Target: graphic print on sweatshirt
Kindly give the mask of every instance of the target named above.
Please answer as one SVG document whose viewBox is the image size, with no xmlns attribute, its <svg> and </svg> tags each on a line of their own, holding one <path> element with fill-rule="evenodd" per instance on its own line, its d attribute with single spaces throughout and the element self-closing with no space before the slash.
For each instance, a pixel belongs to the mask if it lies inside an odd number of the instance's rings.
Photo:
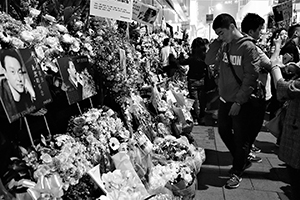
<svg viewBox="0 0 300 200">
<path fill-rule="evenodd" d="M 230 60 L 232 65 L 237 66 L 241 66 L 242 58 L 242 56 L 236 55 L 230 55 Z M 223 52 L 223 57 L 222 61 L 226 63 L 228 63 L 228 59 L 227 54 L 226 52 Z"/>
</svg>

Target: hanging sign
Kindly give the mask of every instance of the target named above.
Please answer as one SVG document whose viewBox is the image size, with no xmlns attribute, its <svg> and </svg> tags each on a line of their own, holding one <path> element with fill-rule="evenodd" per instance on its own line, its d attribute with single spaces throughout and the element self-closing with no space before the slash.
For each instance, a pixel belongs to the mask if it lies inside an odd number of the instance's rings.
<svg viewBox="0 0 300 200">
<path fill-rule="evenodd" d="M 132 14 L 133 0 L 91 0 L 90 5 L 90 14 L 96 16 L 102 17 L 109 18 L 122 21 L 131 22 L 132 18 Z"/>
<path fill-rule="evenodd" d="M 158 15 L 159 11 L 159 9 L 153 6 L 134 0 L 133 4 L 132 19 L 138 22 L 149 25 L 153 25 Z"/>
<path fill-rule="evenodd" d="M 50 92 L 42 70 L 38 64 L 34 50 L 30 49 L 16 50 L 18 49 L 6 49 L 0 51 L 1 68 L 0 81 L 0 99 L 9 121 L 12 122 L 36 110 L 43 108 L 45 104 L 50 103 L 52 99 L 51 98 Z"/>
</svg>

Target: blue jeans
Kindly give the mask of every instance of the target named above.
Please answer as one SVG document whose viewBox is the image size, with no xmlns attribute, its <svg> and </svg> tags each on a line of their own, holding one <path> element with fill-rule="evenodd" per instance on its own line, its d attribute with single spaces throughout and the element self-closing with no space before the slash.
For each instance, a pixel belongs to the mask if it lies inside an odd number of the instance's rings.
<svg viewBox="0 0 300 200">
<path fill-rule="evenodd" d="M 230 152 L 233 158 L 233 173 L 239 176 L 243 173 L 243 169 L 246 164 L 251 145 L 251 139 L 254 137 L 251 137 L 251 116 L 250 114 L 253 108 L 250 103 L 246 103 L 242 105 L 239 114 L 235 116 L 229 116 L 228 114 L 230 110 L 233 103 L 231 102 L 224 103 L 222 100 L 220 103 L 218 114 L 218 130 L 221 138 Z"/>
</svg>

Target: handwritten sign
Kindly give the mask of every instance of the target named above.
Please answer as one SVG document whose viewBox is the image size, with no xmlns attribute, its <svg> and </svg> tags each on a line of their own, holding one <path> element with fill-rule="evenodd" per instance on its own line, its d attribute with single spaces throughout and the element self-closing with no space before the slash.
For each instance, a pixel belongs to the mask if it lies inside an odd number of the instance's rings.
<svg viewBox="0 0 300 200">
<path fill-rule="evenodd" d="M 159 9 L 153 6 L 134 0 L 133 4 L 132 19 L 138 22 L 149 25 L 153 25 L 158 15 L 159 11 Z"/>
<path fill-rule="evenodd" d="M 91 0 L 90 5 L 90 14 L 93 15 L 108 18 L 114 19 L 122 21 L 131 22 L 132 18 L 132 10 L 133 4 L 132 0 Z"/>
<path fill-rule="evenodd" d="M 275 20 L 275 22 L 279 23 L 278 22 L 289 20 L 291 19 L 293 14 L 292 7 L 292 1 L 286 1 L 286 2 L 279 4 L 273 7 L 273 11 Z"/>
</svg>

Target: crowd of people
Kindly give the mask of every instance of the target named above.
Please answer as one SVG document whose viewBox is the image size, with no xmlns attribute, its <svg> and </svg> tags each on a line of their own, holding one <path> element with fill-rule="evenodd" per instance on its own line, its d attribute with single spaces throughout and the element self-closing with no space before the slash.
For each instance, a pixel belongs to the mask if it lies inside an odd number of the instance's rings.
<svg viewBox="0 0 300 200">
<path fill-rule="evenodd" d="M 212 73 L 219 92 L 219 101 L 217 125 L 220 136 L 233 157 L 232 166 L 229 172 L 230 177 L 225 186 L 226 188 L 231 189 L 239 187 L 244 171 L 251 166 L 253 162 L 259 162 L 263 160 L 255 155 L 261 150 L 253 145 L 263 125 L 267 112 L 270 120 L 276 115 L 277 110 L 285 104 L 287 108 L 287 114 L 283 123 L 283 130 L 276 143 L 279 148 L 278 157 L 286 163 L 290 176 L 293 199 L 300 199 L 299 193 L 300 185 L 300 133 L 299 129 L 300 121 L 300 95 L 300 61 L 299 57 L 300 31 L 300 24 L 292 25 L 286 28 L 276 28 L 268 39 L 270 46 L 267 51 L 260 47 L 259 43 L 266 21 L 256 13 L 248 13 L 242 21 L 241 28 L 238 28 L 235 20 L 230 14 L 220 14 L 214 20 L 212 26 L 218 37 L 210 42 L 204 38 L 198 37 L 192 41 L 191 50 L 184 54 L 177 55 L 172 46 L 172 41 L 167 37 L 163 42 L 163 47 L 160 53 L 162 71 L 166 73 L 171 79 L 176 71 L 182 71 L 186 76 L 189 98 L 194 99 L 193 114 L 195 124 L 205 125 L 204 118 L 207 106 L 207 92 L 213 82 L 207 80 Z M 181 66 L 188 66 L 187 70 L 182 70 Z"/>
</svg>

